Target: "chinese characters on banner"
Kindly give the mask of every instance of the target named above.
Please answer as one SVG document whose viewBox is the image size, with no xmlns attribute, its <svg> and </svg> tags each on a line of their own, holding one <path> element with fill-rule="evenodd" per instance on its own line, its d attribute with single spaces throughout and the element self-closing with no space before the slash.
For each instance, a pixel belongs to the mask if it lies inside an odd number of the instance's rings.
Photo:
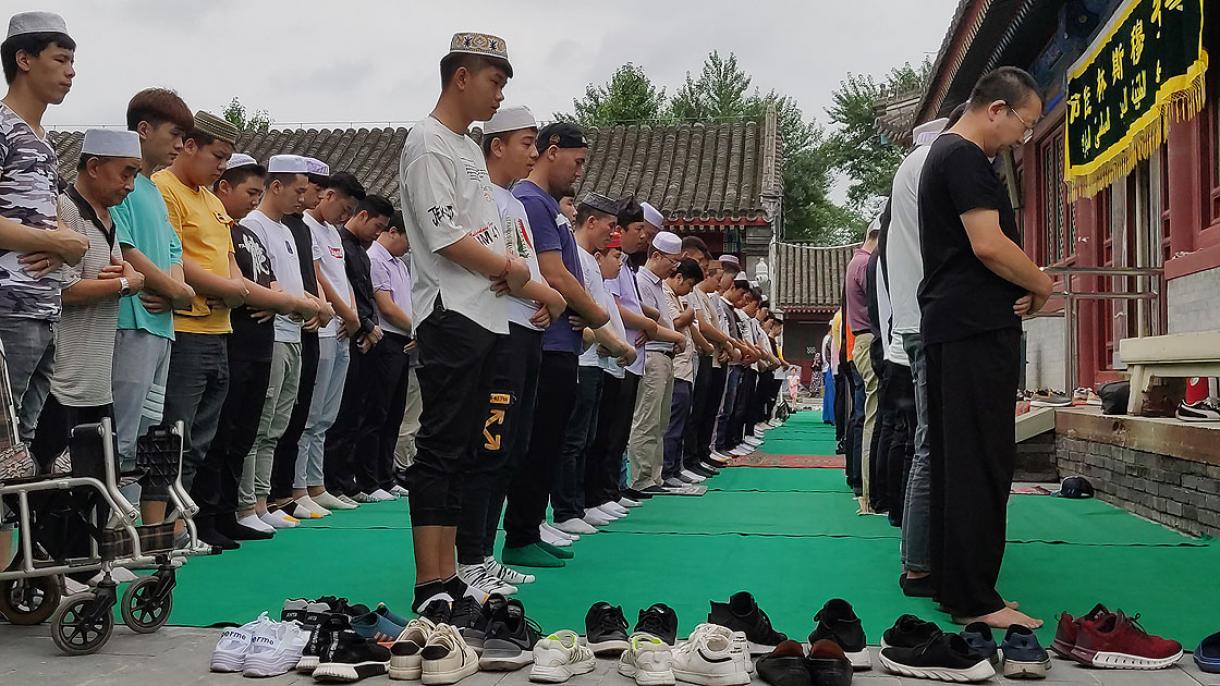
<svg viewBox="0 0 1220 686">
<path fill-rule="evenodd" d="M 1092 195 L 1130 172 L 1137 162 L 1148 157 L 1163 141 L 1169 122 L 1190 119 L 1204 106 L 1204 76 L 1209 62 L 1202 45 L 1204 4 L 1209 0 L 1129 0 L 1119 8 L 1082 57 L 1069 69 L 1067 87 L 1065 179 L 1074 197 Z"/>
</svg>

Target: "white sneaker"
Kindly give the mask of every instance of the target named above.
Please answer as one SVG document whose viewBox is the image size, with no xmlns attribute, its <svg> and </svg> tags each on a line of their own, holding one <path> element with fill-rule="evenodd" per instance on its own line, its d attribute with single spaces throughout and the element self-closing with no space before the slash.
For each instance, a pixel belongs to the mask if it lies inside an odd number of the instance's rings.
<svg viewBox="0 0 1220 686">
<path fill-rule="evenodd" d="M 750 447 L 743 445 L 733 449 L 734 450 L 729 451 L 729 454 L 735 456 L 744 456 L 752 454 L 754 452 Z"/>
<path fill-rule="evenodd" d="M 539 530 L 541 540 L 546 543 L 558 547 L 570 547 L 572 544 L 572 540 L 562 535 L 557 531 L 545 525 L 540 525 Z"/>
<path fill-rule="evenodd" d="M 243 671 L 247 655 L 250 651 L 252 641 L 256 634 L 265 635 L 272 633 L 272 625 L 279 624 L 269 619 L 267 612 L 262 612 L 257 619 L 242 626 L 225 629 L 212 653 L 210 666 L 211 671 L 231 673 Z"/>
<path fill-rule="evenodd" d="M 351 499 L 360 504 L 366 504 L 380 501 L 372 495 L 363 492 L 359 492 Z"/>
<path fill-rule="evenodd" d="M 686 486 L 688 483 L 677 477 L 671 477 L 666 479 L 665 479 L 662 485 L 668 488 L 676 489 L 680 489 Z"/>
<path fill-rule="evenodd" d="M 436 628 L 435 624 L 427 618 L 421 617 L 410 620 L 391 647 L 391 657 L 388 670 L 389 678 L 395 680 L 417 680 L 421 678 L 422 670 L 422 652 Z"/>
<path fill-rule="evenodd" d="M 307 494 L 297 499 L 298 505 L 302 505 L 324 517 L 330 515 L 332 512 L 315 501 Z"/>
<path fill-rule="evenodd" d="M 593 534 L 598 533 L 598 529 L 581 519 L 573 518 L 565 521 L 556 523 L 553 527 L 564 533 L 584 534 Z"/>
<path fill-rule="evenodd" d="M 421 682 L 427 686 L 445 686 L 454 684 L 478 672 L 478 655 L 462 638 L 456 629 L 446 623 L 437 626 L 421 652 Z"/>
<path fill-rule="evenodd" d="M 752 680 L 741 659 L 733 654 L 731 632 L 727 636 L 719 630 L 709 630 L 707 625 L 699 625 L 687 641 L 673 650 L 672 669 L 674 676 L 678 680 L 703 686 L 743 686 Z"/>
<path fill-rule="evenodd" d="M 629 509 L 640 507 L 642 503 L 627 497 L 621 497 L 617 502 L 619 506 Z"/>
<path fill-rule="evenodd" d="M 784 422 L 778 419 L 774 419 L 767 423 L 772 428 L 777 428 L 783 425 Z"/>
<path fill-rule="evenodd" d="M 347 510 L 354 509 L 359 506 L 353 502 L 350 503 L 328 492 L 324 492 L 316 496 L 310 498 L 316 503 L 329 510 Z"/>
<path fill-rule="evenodd" d="M 631 636 L 628 649 L 620 655 L 618 671 L 621 675 L 634 679 L 638 686 L 674 686 L 676 676 L 672 670 L 672 655 L 670 647 L 654 636 L 644 633 L 638 633 Z"/>
<path fill-rule="evenodd" d="M 596 658 L 590 649 L 582 645 L 577 634 L 569 630 L 562 630 L 539 641 L 533 648 L 533 664 L 529 676 L 530 681 L 542 683 L 564 683 L 573 676 L 590 673 L 596 666 Z"/>
<path fill-rule="evenodd" d="M 359 503 L 351 497 L 345 495 L 341 495 L 337 497 L 342 502 L 346 503 L 354 508 L 359 506 Z"/>
<path fill-rule="evenodd" d="M 561 530 L 549 523 L 544 521 L 541 526 L 546 528 L 553 534 L 562 538 L 565 538 L 574 542 L 580 539 L 581 535 Z"/>
<path fill-rule="evenodd" d="M 625 516 L 629 513 L 629 509 L 613 501 L 608 501 L 598 506 L 598 509 L 620 516 Z"/>
<path fill-rule="evenodd" d="M 391 490 L 390 492 L 395 495 L 401 497 L 407 497 L 409 493 L 408 489 L 396 484 Z"/>
<path fill-rule="evenodd" d="M 497 576 L 492 574 L 487 570 L 486 563 L 470 565 L 458 565 L 457 576 L 466 584 L 488 595 L 498 593 L 506 596 L 514 594 L 518 591 L 517 587 L 504 581 Z"/>
<path fill-rule="evenodd" d="M 397 500 L 396 496 L 395 496 L 383 489 L 378 489 L 369 495 L 377 502 L 385 502 Z"/>
<path fill-rule="evenodd" d="M 255 634 L 245 661 L 243 675 L 249 677 L 270 677 L 285 674 L 295 669 L 301 659 L 303 651 L 309 639 L 309 632 L 295 622 L 275 623 L 275 633 L 271 636 L 266 636 L 260 633 Z"/>
<path fill-rule="evenodd" d="M 743 439 L 743 444 L 752 447 L 757 447 L 762 445 L 762 439 L 753 436 L 749 436 Z"/>
<path fill-rule="evenodd" d="M 238 524 L 244 526 L 254 529 L 261 532 L 270 533 L 275 533 L 276 528 L 262 519 L 256 514 L 252 514 L 238 519 Z"/>
<path fill-rule="evenodd" d="M 683 469 L 680 473 L 682 477 L 693 483 L 701 483 L 707 479 L 703 476 L 686 469 Z"/>
<path fill-rule="evenodd" d="M 283 529 L 294 528 L 299 525 L 299 521 L 278 510 L 274 512 L 268 512 L 258 515 L 259 519 L 275 529 Z"/>
<path fill-rule="evenodd" d="M 534 583 L 535 579 L 534 575 L 522 573 L 512 568 L 503 565 L 490 556 L 485 561 L 489 573 L 494 574 L 509 584 L 518 585 Z"/>
<path fill-rule="evenodd" d="M 584 522 L 594 526 L 607 526 L 613 521 L 609 516 L 595 508 L 589 508 L 585 510 Z"/>
<path fill-rule="evenodd" d="M 749 649 L 749 642 L 744 632 L 740 631 L 732 631 L 730 637 L 732 641 L 732 652 L 735 658 L 741 661 L 749 674 L 755 674 L 756 668 Z"/>
<path fill-rule="evenodd" d="M 718 465 L 723 466 L 731 461 L 733 457 L 718 451 L 711 451 L 708 458 Z"/>
</svg>

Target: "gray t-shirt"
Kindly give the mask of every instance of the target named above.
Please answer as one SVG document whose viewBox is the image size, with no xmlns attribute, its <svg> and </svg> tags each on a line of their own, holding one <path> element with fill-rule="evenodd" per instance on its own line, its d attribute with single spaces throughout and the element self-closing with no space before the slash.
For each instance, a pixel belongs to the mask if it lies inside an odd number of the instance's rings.
<svg viewBox="0 0 1220 686">
<path fill-rule="evenodd" d="M 259 237 L 265 247 L 279 286 L 287 293 L 299 298 L 304 296 L 305 292 L 296 243 L 289 229 L 280 222 L 273 220 L 259 210 L 253 210 L 240 223 Z M 301 320 L 296 316 L 277 314 L 275 320 L 275 341 L 283 343 L 301 343 Z"/>
<path fill-rule="evenodd" d="M 112 403 L 112 371 L 115 336 L 118 318 L 119 299 L 117 288 L 112 296 L 88 304 L 64 306 L 56 334 L 55 364 L 51 382 L 51 391 L 63 405 L 71 407 L 97 407 Z M 121 260 L 121 251 L 114 234 L 114 224 L 104 225 L 84 198 L 73 187 L 59 196 L 59 216 L 67 226 L 87 237 L 90 245 L 81 262 L 63 269 L 63 288 L 68 289 L 82 280 L 97 279 L 101 269 L 111 264 L 112 258 Z"/>
<path fill-rule="evenodd" d="M 56 228 L 58 186 L 57 155 L 49 142 L 38 136 L 31 126 L 4 104 L 0 102 L 0 216 L 33 227 Z M 0 316 L 28 318 L 54 321 L 59 318 L 61 309 L 61 271 L 57 270 L 39 279 L 32 278 L 19 264 L 21 253 L 0 249 Z"/>
</svg>

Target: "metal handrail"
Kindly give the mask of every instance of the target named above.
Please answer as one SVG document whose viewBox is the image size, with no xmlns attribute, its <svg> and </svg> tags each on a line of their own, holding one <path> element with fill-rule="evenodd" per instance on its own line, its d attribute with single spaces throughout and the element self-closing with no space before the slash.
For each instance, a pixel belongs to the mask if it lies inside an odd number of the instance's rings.
<svg viewBox="0 0 1220 686">
<path fill-rule="evenodd" d="M 1160 306 L 1163 269 L 1143 267 L 1138 268 L 1124 267 L 1049 267 L 1042 270 L 1050 275 L 1063 277 L 1063 290 L 1052 293 L 1052 297 L 1062 297 L 1064 301 L 1063 316 L 1064 320 L 1065 378 L 1064 391 L 1069 393 L 1076 387 L 1078 371 L 1078 357 L 1076 329 L 1077 314 L 1075 305 L 1082 300 L 1098 301 L 1105 300 L 1150 302 L 1150 312 L 1148 317 L 1139 318 L 1136 337 L 1151 335 L 1152 322 L 1160 320 Z M 1129 277 L 1134 279 L 1136 291 L 1073 291 L 1072 280 L 1076 276 L 1107 277 Z M 1140 290 L 1140 280 L 1148 281 L 1146 290 Z"/>
</svg>

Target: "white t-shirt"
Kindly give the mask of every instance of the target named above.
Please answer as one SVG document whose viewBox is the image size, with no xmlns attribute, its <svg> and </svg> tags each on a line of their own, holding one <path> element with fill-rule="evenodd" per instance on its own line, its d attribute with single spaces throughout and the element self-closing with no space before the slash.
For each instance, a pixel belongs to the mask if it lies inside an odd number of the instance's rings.
<svg viewBox="0 0 1220 686">
<path fill-rule="evenodd" d="M 888 290 L 884 273 L 877 273 L 876 280 L 877 310 L 880 321 L 878 327 L 881 331 L 884 360 L 903 366 L 909 366 L 909 360 L 902 345 L 902 337 L 893 330 L 892 319 L 892 298 Z M 878 261 L 878 271 L 882 272 L 883 262 Z"/>
<path fill-rule="evenodd" d="M 304 214 L 304 221 L 310 230 L 314 246 L 314 260 L 319 263 L 324 277 L 339 294 L 347 294 L 347 304 L 354 309 L 355 305 L 345 267 L 345 253 L 341 238 L 335 226 L 315 220 L 307 210 Z M 319 337 L 332 338 L 336 336 L 341 321 L 336 315 L 327 326 L 318 330 Z"/>
<path fill-rule="evenodd" d="M 298 297 L 303 297 L 305 293 L 295 240 L 288 228 L 278 221 L 272 220 L 257 209 L 248 214 L 240 223 L 258 236 L 266 249 L 278 284 L 283 291 Z M 280 314 L 275 317 L 275 341 L 283 343 L 299 343 L 301 339 L 301 320 Z"/>
<path fill-rule="evenodd" d="M 501 334 L 508 334 L 507 301 L 491 291 L 489 279 L 441 256 L 438 252 L 468 235 L 497 254 L 506 254 L 507 249 L 499 213 L 481 149 L 472 139 L 449 129 L 430 115 L 410 130 L 400 160 L 400 192 L 407 233 L 413 249 L 412 303 L 420 321 L 425 321 L 434 310 L 439 295 L 445 308 L 460 313 L 488 331 Z"/>
<path fill-rule="evenodd" d="M 627 340 L 625 326 L 617 306 L 617 302 L 612 294 L 604 288 L 601 292 L 602 300 L 598 300 L 598 304 L 607 309 L 613 329 L 620 338 Z M 617 358 L 607 356 L 603 357 L 599 356 L 598 361 L 600 366 L 609 374 L 619 379 L 625 378 L 625 370 L 618 363 Z"/>
<path fill-rule="evenodd" d="M 525 261 L 529 267 L 532 280 L 547 285 L 541 273 L 532 233 L 524 205 L 507 189 L 493 185 L 493 194 L 501 219 L 509 255 L 519 257 Z M 508 320 L 512 323 L 538 331 L 544 330 L 531 323 L 530 319 L 541 305 L 535 300 L 509 295 L 507 305 Z"/>
<path fill-rule="evenodd" d="M 597 303 L 605 308 L 606 301 L 613 302 L 613 298 L 606 289 L 595 257 L 578 244 L 577 248 L 583 274 L 583 283 L 586 290 Z M 588 347 L 579 357 L 579 366 L 594 367 L 599 365 L 597 350 L 598 346 L 595 344 Z M 617 310 L 617 306 L 611 309 Z"/>
<path fill-rule="evenodd" d="M 926 145 L 913 150 L 902 162 L 894 176 L 891 199 L 891 217 L 887 237 L 885 260 L 893 309 L 893 333 L 919 334 L 921 317 L 917 294 L 923 274 L 923 266 L 919 233 L 919 219 L 918 194 L 921 172 L 932 146 Z"/>
</svg>

